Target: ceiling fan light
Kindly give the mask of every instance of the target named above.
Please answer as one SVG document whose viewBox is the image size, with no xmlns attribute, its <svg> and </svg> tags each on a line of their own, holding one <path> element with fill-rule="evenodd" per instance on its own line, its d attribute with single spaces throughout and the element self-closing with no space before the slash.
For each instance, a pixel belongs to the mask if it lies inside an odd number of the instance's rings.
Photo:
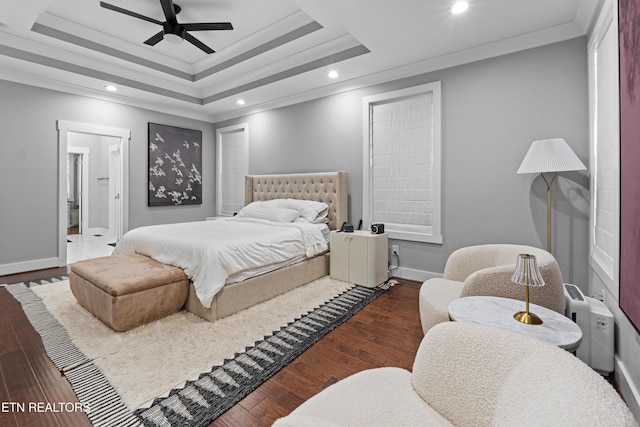
<svg viewBox="0 0 640 427">
<path fill-rule="evenodd" d="M 178 35 L 169 33 L 164 35 L 164 40 L 168 41 L 169 43 L 176 44 L 180 44 L 183 42 L 183 38 Z"/>
</svg>

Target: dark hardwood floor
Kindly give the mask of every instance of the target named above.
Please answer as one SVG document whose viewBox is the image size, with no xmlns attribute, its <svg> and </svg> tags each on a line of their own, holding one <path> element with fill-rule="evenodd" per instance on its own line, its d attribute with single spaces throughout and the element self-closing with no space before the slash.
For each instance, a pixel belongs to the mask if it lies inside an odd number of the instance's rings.
<svg viewBox="0 0 640 427">
<path fill-rule="evenodd" d="M 420 324 L 418 306 L 419 283 L 403 280 L 380 296 L 345 323 L 330 333 L 212 423 L 211 426 L 269 426 L 278 418 L 286 415 L 307 399 L 338 380 L 361 370 L 383 366 L 395 366 L 411 369 L 415 354 L 423 335 Z M 88 418 L 81 412 L 52 411 L 69 402 L 77 402 L 77 398 L 67 381 L 46 356 L 41 339 L 27 319 L 20 305 L 4 288 L 0 288 L 0 426 L 91 426 Z M 40 279 L 67 273 L 67 267 L 8 276 L 0 276 L 0 284 Z M 48 409 L 45 403 L 52 403 Z M 25 404 L 23 410 L 18 404 Z"/>
</svg>

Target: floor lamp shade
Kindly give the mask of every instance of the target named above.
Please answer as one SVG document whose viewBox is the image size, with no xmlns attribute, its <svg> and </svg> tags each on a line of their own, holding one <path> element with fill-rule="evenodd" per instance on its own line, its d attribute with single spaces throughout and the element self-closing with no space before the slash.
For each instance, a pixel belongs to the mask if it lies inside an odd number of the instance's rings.
<svg viewBox="0 0 640 427">
<path fill-rule="evenodd" d="M 531 145 L 516 174 L 559 172 L 564 171 L 585 170 L 586 167 L 569 146 L 563 138 L 549 139 L 534 141 Z"/>
<path fill-rule="evenodd" d="M 563 138 L 555 138 L 553 139 L 537 140 L 532 143 L 519 168 L 516 174 L 537 173 L 541 175 L 547 186 L 547 251 L 551 253 L 551 187 L 556 177 L 555 173 L 565 171 L 585 170 L 586 167 L 569 146 Z M 547 180 L 543 173 L 553 173 L 552 180 Z"/>
</svg>

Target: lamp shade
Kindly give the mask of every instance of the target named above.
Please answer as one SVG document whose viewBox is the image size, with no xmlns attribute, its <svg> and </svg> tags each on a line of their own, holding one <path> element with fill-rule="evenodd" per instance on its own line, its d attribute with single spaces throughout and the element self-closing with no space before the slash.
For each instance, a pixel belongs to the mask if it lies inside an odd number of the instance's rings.
<svg viewBox="0 0 640 427">
<path fill-rule="evenodd" d="M 535 287 L 544 286 L 545 283 L 538 269 L 536 257 L 534 255 L 526 254 L 519 254 L 518 256 L 515 270 L 511 280 L 517 284 Z"/>
<path fill-rule="evenodd" d="M 534 141 L 531 145 L 516 174 L 557 172 L 564 171 L 585 170 L 586 167 L 568 145 L 564 139 L 560 138 L 549 139 Z"/>
</svg>

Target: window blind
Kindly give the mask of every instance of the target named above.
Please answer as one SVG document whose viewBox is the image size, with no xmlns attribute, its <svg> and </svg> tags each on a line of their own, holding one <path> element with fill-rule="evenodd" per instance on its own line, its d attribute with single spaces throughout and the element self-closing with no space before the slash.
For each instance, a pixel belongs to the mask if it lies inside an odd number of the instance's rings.
<svg viewBox="0 0 640 427">
<path fill-rule="evenodd" d="M 371 222 L 383 222 L 388 230 L 403 233 L 417 233 L 429 236 L 440 235 L 434 228 L 434 211 L 439 208 L 435 186 L 439 180 L 433 175 L 440 172 L 435 169 L 434 96 L 432 90 L 416 95 L 370 104 L 369 166 Z"/>
<path fill-rule="evenodd" d="M 607 275 L 613 283 L 617 280 L 619 212 L 619 165 L 618 80 L 618 50 L 616 25 L 610 25 L 593 53 L 595 92 L 593 142 L 593 175 L 594 187 L 592 201 L 592 245 L 591 256 L 601 272 Z"/>
<path fill-rule="evenodd" d="M 222 133 L 219 141 L 220 145 L 219 150 L 220 160 L 219 165 L 220 169 L 219 174 L 219 201 L 218 214 L 226 216 L 230 216 L 239 211 L 244 205 L 244 179 L 248 172 L 248 144 L 244 129 L 238 129 L 228 132 Z"/>
</svg>

